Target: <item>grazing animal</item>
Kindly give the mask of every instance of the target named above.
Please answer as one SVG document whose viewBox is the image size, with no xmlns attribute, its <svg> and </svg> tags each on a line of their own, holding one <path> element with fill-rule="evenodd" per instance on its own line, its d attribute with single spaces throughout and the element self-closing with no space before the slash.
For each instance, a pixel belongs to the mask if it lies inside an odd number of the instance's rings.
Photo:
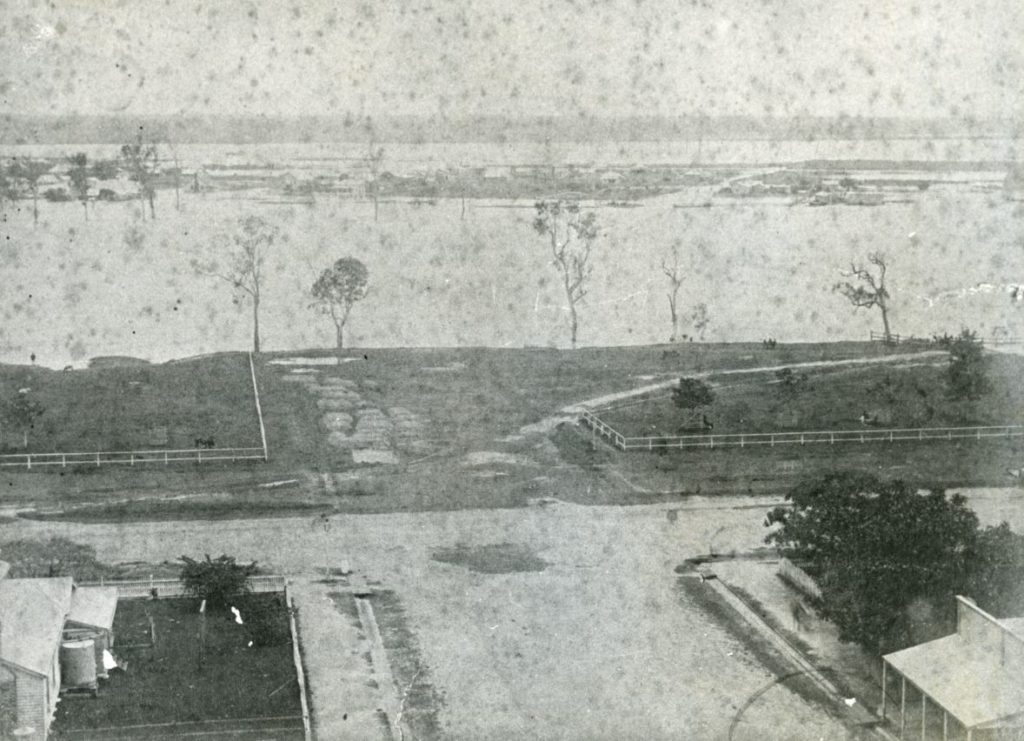
<svg viewBox="0 0 1024 741">
<path fill-rule="evenodd" d="M 196 437 L 194 441 L 194 446 L 197 448 L 207 449 L 211 449 L 215 447 L 215 441 L 213 437 L 204 438 L 200 437 Z"/>
<path fill-rule="evenodd" d="M 704 431 L 713 431 L 714 427 L 713 423 L 708 419 L 706 415 L 702 414 L 701 426 Z"/>
<path fill-rule="evenodd" d="M 64 372 L 68 372 L 73 370 L 73 366 L 71 365 L 65 365 L 63 369 Z"/>
<path fill-rule="evenodd" d="M 865 410 L 859 418 L 862 425 L 869 426 L 879 426 L 879 420 L 877 414 L 870 414 Z"/>
</svg>

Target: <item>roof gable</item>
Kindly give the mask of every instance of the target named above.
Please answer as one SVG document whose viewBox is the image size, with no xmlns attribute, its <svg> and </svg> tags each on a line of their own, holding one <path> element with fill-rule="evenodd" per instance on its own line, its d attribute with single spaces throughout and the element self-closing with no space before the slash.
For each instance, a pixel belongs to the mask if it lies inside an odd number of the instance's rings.
<svg viewBox="0 0 1024 741">
<path fill-rule="evenodd" d="M 0 660 L 38 674 L 45 675 L 49 673 L 53 655 L 59 644 L 65 620 L 70 610 L 74 583 L 70 577 L 55 578 L 23 579 L 4 579 L 0 581 Z"/>
</svg>

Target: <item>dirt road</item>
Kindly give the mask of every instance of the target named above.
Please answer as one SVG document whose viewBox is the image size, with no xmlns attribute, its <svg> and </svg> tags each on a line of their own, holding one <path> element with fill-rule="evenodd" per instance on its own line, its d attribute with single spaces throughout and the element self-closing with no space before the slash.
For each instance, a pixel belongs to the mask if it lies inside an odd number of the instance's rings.
<svg viewBox="0 0 1024 741">
<path fill-rule="evenodd" d="M 686 556 L 715 550 L 746 549 L 760 540 L 764 511 L 772 501 L 694 499 L 686 505 L 613 508 L 557 504 L 526 509 L 333 517 L 330 533 L 312 529 L 306 519 L 99 525 L 21 522 L 0 526 L 0 539 L 38 535 L 61 535 L 96 546 L 100 559 L 158 561 L 207 552 L 258 560 L 273 571 L 306 576 L 339 564 L 347 555 L 360 578 L 378 582 L 397 593 L 420 645 L 431 682 L 444 700 L 440 715 L 444 738 L 469 740 L 523 738 L 599 739 L 725 738 L 732 716 L 748 697 L 772 679 L 771 671 L 683 595 L 673 570 Z M 773 729 L 773 738 L 813 739 L 845 737 L 842 725 L 792 691 L 779 690 L 754 724 Z M 473 558 L 503 553 L 510 546 L 517 555 L 482 570 Z M 323 672 L 316 651 L 307 651 L 311 678 Z M 466 556 L 441 562 L 433 557 L 444 550 Z"/>
</svg>

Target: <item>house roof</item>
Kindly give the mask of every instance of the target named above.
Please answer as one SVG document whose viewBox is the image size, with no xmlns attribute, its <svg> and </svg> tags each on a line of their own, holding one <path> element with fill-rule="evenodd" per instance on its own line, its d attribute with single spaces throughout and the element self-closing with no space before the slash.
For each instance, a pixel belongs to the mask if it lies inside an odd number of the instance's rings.
<svg viewBox="0 0 1024 741">
<path fill-rule="evenodd" d="M 118 591 L 116 587 L 76 587 L 68 616 L 68 620 L 78 624 L 111 631 L 118 600 Z"/>
<path fill-rule="evenodd" d="M 45 578 L 1 579 L 0 585 L 0 660 L 24 669 L 44 676 L 49 673 L 54 653 L 60 641 L 65 619 L 71 607 L 73 582 L 70 577 Z"/>
<path fill-rule="evenodd" d="M 1013 668 L 1000 661 L 995 653 L 965 640 L 959 633 L 914 646 L 885 656 L 884 660 L 969 729 L 1007 719 L 1024 711 L 1024 686 Z"/>
</svg>

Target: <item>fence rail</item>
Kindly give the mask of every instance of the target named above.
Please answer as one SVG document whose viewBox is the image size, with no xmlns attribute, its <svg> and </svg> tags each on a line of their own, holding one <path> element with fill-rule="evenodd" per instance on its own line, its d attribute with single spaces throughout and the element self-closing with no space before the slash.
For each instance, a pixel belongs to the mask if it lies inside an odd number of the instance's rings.
<svg viewBox="0 0 1024 741">
<path fill-rule="evenodd" d="M 37 467 L 56 466 L 64 467 L 86 465 L 96 466 L 107 465 L 134 465 L 155 464 L 167 465 L 177 462 L 205 463 L 218 461 L 267 460 L 263 447 L 246 447 L 244 448 L 209 448 L 163 449 L 124 451 L 68 452 L 6 454 L 0 455 L 0 467 L 16 467 L 30 469 Z"/>
<path fill-rule="evenodd" d="M 590 410 L 584 410 L 579 417 L 596 433 L 604 436 L 620 450 L 648 450 L 678 448 L 701 448 L 820 444 L 831 444 L 966 439 L 976 439 L 1024 437 L 1024 425 L 910 428 L 867 428 L 860 430 L 820 430 L 793 432 L 706 434 L 671 436 L 626 437 L 602 420 Z"/>
<path fill-rule="evenodd" d="M 183 583 L 178 579 L 156 579 L 151 578 L 139 580 L 108 580 L 102 579 L 97 582 L 83 582 L 78 586 L 93 586 L 116 587 L 118 591 L 118 599 L 125 599 L 151 596 L 155 588 L 159 597 L 174 597 L 183 596 L 187 594 Z M 247 581 L 250 591 L 254 593 L 284 592 L 287 581 L 284 576 L 276 575 L 257 575 L 249 577 Z"/>
</svg>

